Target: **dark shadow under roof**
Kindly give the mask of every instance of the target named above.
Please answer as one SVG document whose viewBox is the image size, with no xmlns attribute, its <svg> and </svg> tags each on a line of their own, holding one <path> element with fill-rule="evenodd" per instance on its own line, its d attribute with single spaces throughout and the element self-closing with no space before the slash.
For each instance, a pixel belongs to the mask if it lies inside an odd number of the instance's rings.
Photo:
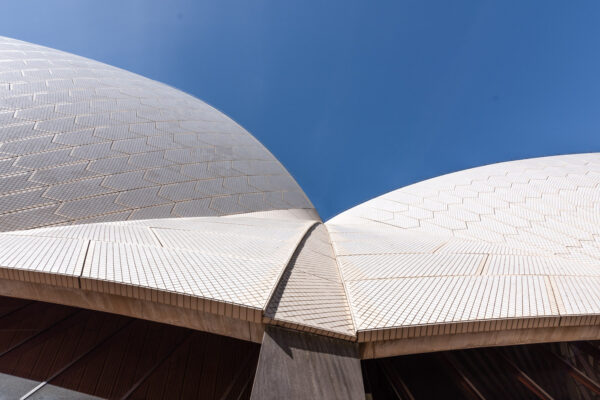
<svg viewBox="0 0 600 400">
<path fill-rule="evenodd" d="M 0 385 L 3 398 L 71 398 L 75 399 L 96 398 L 157 398 L 249 399 L 260 348 L 257 344 L 183 328 L 99 312 L 52 304 L 1 297 L 0 302 Z"/>
</svg>

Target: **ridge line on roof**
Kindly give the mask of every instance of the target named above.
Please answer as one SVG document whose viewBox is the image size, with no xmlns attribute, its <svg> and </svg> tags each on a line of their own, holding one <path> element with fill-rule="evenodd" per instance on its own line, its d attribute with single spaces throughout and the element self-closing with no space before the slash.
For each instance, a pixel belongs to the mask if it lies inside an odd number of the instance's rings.
<svg viewBox="0 0 600 400">
<path fill-rule="evenodd" d="M 341 267 L 340 269 L 339 257 L 333 245 L 333 241 L 326 223 L 323 223 L 324 226 L 330 239 L 330 244 L 334 256 L 334 260 L 338 273 L 340 277 L 346 300 L 348 307 L 353 329 L 354 333 L 356 337 L 356 341 L 358 340 L 358 336 L 356 319 L 355 314 L 350 298 L 350 294 L 347 287 L 345 278 L 343 272 Z"/>
<path fill-rule="evenodd" d="M 265 316 L 265 312 L 268 306 L 271 302 L 275 293 L 281 282 L 281 280 L 287 270 L 291 267 L 291 263 L 294 258 L 300 250 L 300 245 L 305 241 L 312 230 L 321 222 L 317 221 L 313 221 L 310 225 L 306 224 L 307 226 L 302 236 L 295 245 L 294 250 L 289 256 L 286 261 L 284 268 L 282 268 L 276 279 L 275 284 L 271 289 L 264 307 L 262 311 L 263 317 Z"/>
</svg>

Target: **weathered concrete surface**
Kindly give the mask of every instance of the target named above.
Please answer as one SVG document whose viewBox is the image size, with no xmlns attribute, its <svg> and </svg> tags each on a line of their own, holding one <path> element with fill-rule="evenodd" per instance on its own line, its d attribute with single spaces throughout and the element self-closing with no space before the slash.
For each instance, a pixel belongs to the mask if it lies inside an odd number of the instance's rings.
<svg viewBox="0 0 600 400">
<path fill-rule="evenodd" d="M 259 358 L 258 366 L 251 397 L 252 400 L 279 399 L 334 399 L 363 400 L 365 396 L 357 344 L 349 342 L 270 326 L 266 328 Z"/>
<path fill-rule="evenodd" d="M 532 329 L 518 329 L 498 331 L 419 337 L 397 340 L 366 342 L 360 344 L 360 359 L 366 359 L 382 358 L 403 355 L 462 349 L 542 343 L 562 342 L 586 340 L 600 340 L 600 329 L 596 326 L 567 326 L 565 327 L 552 327 Z"/>
<path fill-rule="evenodd" d="M 65 288 L 34 283 L 0 279 L 0 295 L 73 306 L 93 310 L 101 311 L 184 327 L 253 342 L 260 343 L 263 331 L 263 324 L 231 318 L 225 316 L 137 299 L 111 294 L 94 292 L 73 288 Z"/>
</svg>

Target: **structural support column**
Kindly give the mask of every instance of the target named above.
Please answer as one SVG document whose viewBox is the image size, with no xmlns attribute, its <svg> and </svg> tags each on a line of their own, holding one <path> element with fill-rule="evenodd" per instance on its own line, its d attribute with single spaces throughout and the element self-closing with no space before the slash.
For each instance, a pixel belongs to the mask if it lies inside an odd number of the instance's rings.
<svg viewBox="0 0 600 400">
<path fill-rule="evenodd" d="M 285 399 L 339 399 L 364 400 L 365 396 L 360 361 L 358 357 L 358 346 L 354 343 L 276 327 L 270 326 L 265 330 L 251 397 L 252 400 Z"/>
</svg>

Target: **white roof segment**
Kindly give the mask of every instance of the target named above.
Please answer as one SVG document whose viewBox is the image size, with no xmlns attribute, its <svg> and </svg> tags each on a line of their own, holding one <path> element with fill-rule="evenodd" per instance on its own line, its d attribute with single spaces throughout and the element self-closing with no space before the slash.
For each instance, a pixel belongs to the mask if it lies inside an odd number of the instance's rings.
<svg viewBox="0 0 600 400">
<path fill-rule="evenodd" d="M 296 219 L 270 219 L 241 215 L 230 218 L 204 217 L 180 219 L 159 219 L 151 221 L 119 222 L 36 229 L 0 234 L 0 277 L 5 278 L 68 287 L 168 304 L 185 304 L 198 310 L 213 312 L 227 316 L 261 322 L 262 314 L 275 288 L 297 245 L 315 221 Z M 234 305 L 237 313 L 234 317 Z"/>
<path fill-rule="evenodd" d="M 227 216 L 128 221 L 53 227 L 0 233 L 0 278 L 44 284 L 176 306 L 260 324 L 272 324 L 360 342 L 381 342 L 467 333 L 578 326 L 592 326 L 600 323 L 600 233 L 599 215 L 600 155 L 577 155 L 511 162 L 469 170 L 437 178 L 393 192 L 347 211 L 323 225 L 311 210 L 279 210 Z M 516 186 L 524 196 L 508 198 L 505 189 Z M 415 220 L 408 227 L 407 218 Z"/>
<path fill-rule="evenodd" d="M 600 322 L 600 180 L 600 154 L 580 154 L 508 162 L 463 171 L 428 180 L 391 192 L 346 211 L 326 223 L 329 230 L 348 294 L 359 341 L 387 340 L 455 333 L 467 325 L 469 333 L 507 329 L 507 320 L 511 328 L 518 328 L 583 324 L 593 325 Z"/>
<path fill-rule="evenodd" d="M 356 335 L 344 287 L 327 230 L 323 224 L 316 224 L 307 234 L 296 250 L 296 254 L 292 258 L 265 312 L 265 318 L 267 322 L 288 327 L 346 339 L 354 339 Z"/>
<path fill-rule="evenodd" d="M 273 155 L 243 128 L 222 113 L 201 101 L 176 89 L 129 72 L 75 55 L 0 36 L 0 232 L 54 225 L 150 218 L 214 216 L 283 209 L 314 209 L 295 181 Z"/>
<path fill-rule="evenodd" d="M 500 163 L 441 176 L 385 194 L 342 213 L 324 224 L 296 182 L 276 159 L 244 129 L 214 108 L 173 88 L 99 62 L 12 39 L 0 38 L 0 293 L 44 300 L 57 287 L 50 300 L 75 305 L 84 297 L 86 307 L 144 317 L 170 323 L 174 309 L 193 310 L 181 324 L 209 315 L 202 324 L 189 324 L 197 329 L 210 329 L 210 324 L 223 324 L 215 332 L 258 341 L 264 323 L 370 344 L 411 339 L 440 340 L 461 334 L 495 333 L 520 330 L 528 338 L 514 341 L 538 340 L 533 333 L 549 328 L 593 327 L 600 324 L 600 154 L 567 155 Z M 484 345 L 498 344 L 497 336 L 489 336 Z M 246 321 L 229 330 L 226 325 L 235 320 Z M 153 304 L 176 307 L 152 311 Z M 472 346 L 468 341 L 449 346 Z M 27 286 L 29 293 L 14 293 Z M 143 307 L 157 314 L 149 317 Z"/>
</svg>

